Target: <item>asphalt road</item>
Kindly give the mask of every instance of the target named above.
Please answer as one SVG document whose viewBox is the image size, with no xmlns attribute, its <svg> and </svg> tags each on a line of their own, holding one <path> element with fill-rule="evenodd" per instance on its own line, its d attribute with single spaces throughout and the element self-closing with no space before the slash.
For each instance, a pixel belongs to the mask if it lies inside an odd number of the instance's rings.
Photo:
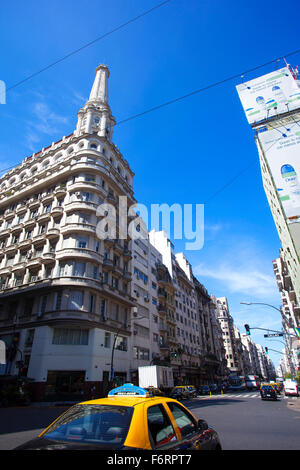
<svg viewBox="0 0 300 470">
<path fill-rule="evenodd" d="M 223 450 L 300 450 L 300 398 L 287 398 L 282 396 L 276 401 L 271 401 L 261 400 L 259 393 L 245 393 L 229 393 L 222 396 L 215 396 L 204 398 L 194 399 L 193 402 L 188 404 L 188 408 L 199 418 L 206 419 L 209 424 L 218 432 L 222 445 Z"/>
<path fill-rule="evenodd" d="M 234 394 L 230 393 L 218 396 L 196 398 L 184 403 L 198 418 L 204 418 L 218 433 L 224 450 L 300 450 L 300 399 L 287 399 L 283 397 L 277 401 L 262 401 L 257 393 L 246 393 L 240 394 Z M 17 446 L 35 437 L 67 408 L 65 407 L 50 406 L 0 408 L 0 450 L 12 450 Z"/>
</svg>

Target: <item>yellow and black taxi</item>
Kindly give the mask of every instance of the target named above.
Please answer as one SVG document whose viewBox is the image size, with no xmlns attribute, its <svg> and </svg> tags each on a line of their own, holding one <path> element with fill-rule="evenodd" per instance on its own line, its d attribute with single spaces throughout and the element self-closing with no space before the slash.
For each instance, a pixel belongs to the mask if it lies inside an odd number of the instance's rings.
<svg viewBox="0 0 300 470">
<path fill-rule="evenodd" d="M 266 383 L 268 384 L 262 384 L 260 388 L 260 393 L 262 401 L 263 400 L 277 400 L 277 392 L 275 388 L 272 384 L 270 384 Z"/>
<path fill-rule="evenodd" d="M 107 397 L 79 403 L 71 407 L 56 420 L 36 438 L 16 448 L 16 450 L 71 450 L 75 449 L 84 450 L 161 450 L 221 450 L 221 444 L 217 433 L 203 420 L 199 420 L 184 406 L 173 398 L 153 396 L 144 389 L 130 384 L 125 384 L 110 391 Z"/>
<path fill-rule="evenodd" d="M 195 387 L 191 385 L 180 385 L 174 387 L 171 393 L 171 396 L 176 399 L 177 395 L 178 397 L 178 399 L 186 398 L 187 399 L 193 398 L 197 396 L 197 391 Z"/>
</svg>

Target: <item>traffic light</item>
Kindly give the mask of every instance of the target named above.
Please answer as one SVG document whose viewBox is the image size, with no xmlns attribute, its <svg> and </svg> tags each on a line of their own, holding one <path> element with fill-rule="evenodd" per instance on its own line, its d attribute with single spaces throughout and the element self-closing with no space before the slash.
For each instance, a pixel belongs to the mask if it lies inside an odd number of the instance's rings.
<svg viewBox="0 0 300 470">
<path fill-rule="evenodd" d="M 266 354 L 268 354 L 268 347 L 265 347 Z"/>
<path fill-rule="evenodd" d="M 248 324 L 246 324 L 244 325 L 246 332 L 247 333 L 245 334 L 250 335 L 250 328 Z"/>
<path fill-rule="evenodd" d="M 18 375 L 19 377 L 24 375 L 25 368 L 24 370 L 24 368 L 25 364 L 23 360 L 18 360 L 20 361 L 16 361 L 16 367 L 18 370 Z"/>
</svg>

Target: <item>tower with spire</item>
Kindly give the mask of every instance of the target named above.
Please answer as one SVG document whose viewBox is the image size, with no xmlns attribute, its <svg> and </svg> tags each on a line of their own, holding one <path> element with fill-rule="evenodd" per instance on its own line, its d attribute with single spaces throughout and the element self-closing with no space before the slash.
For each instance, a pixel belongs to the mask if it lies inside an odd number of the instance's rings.
<svg viewBox="0 0 300 470">
<path fill-rule="evenodd" d="M 96 134 L 107 139 L 112 143 L 113 127 L 115 124 L 115 120 L 111 112 L 108 101 L 108 85 L 109 71 L 107 65 L 101 64 L 96 68 L 95 75 L 95 79 L 90 94 L 89 99 L 85 105 L 79 110 L 77 115 L 78 117 L 77 125 L 75 133 L 78 136 L 85 134 Z"/>
</svg>

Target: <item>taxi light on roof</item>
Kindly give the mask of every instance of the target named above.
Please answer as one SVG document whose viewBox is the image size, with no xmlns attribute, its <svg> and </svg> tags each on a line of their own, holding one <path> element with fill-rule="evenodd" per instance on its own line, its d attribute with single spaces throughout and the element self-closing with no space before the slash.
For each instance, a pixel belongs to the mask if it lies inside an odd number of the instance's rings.
<svg viewBox="0 0 300 470">
<path fill-rule="evenodd" d="M 128 383 L 121 386 L 111 390 L 108 394 L 109 397 L 116 396 L 133 396 L 137 397 L 138 396 L 145 397 L 149 397 L 149 393 L 144 389 L 142 388 L 129 383 Z"/>
</svg>

